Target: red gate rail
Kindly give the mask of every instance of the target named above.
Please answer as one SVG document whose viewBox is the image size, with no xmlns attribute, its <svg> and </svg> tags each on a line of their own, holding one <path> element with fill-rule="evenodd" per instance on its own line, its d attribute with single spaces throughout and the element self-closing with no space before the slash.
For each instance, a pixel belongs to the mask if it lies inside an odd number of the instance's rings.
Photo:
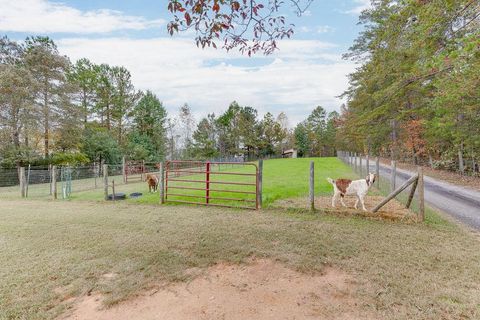
<svg viewBox="0 0 480 320">
<path fill-rule="evenodd" d="M 221 162 L 176 161 L 167 161 L 165 165 L 165 202 L 171 202 L 211 206 L 240 208 L 249 209 L 259 209 L 259 170 L 257 165 L 253 163 Z M 242 167 L 250 166 L 254 168 L 254 172 L 249 173 L 241 172 L 234 172 L 218 171 L 212 170 L 212 166 L 218 166 L 218 170 L 223 165 L 228 165 Z M 216 175 L 220 175 L 233 177 L 238 176 L 249 177 L 253 177 L 254 181 L 244 182 L 211 180 Z M 239 198 L 219 196 L 218 195 L 212 196 L 210 192 L 219 193 L 229 193 L 242 194 L 246 196 L 251 195 L 255 195 L 255 199 L 243 197 Z M 226 189 L 210 188 L 211 184 L 231 186 L 241 186 L 250 188 L 246 190 L 224 188 Z M 250 206 L 246 205 L 241 206 L 224 203 L 212 203 L 212 201 L 225 201 L 236 202 L 244 204 L 250 203 L 255 204 Z M 205 174 L 205 179 L 188 179 L 177 177 L 184 177 L 188 175 L 200 175 Z M 198 191 L 204 191 L 204 195 L 187 193 L 189 190 Z M 174 184 L 171 183 L 187 183 L 194 184 L 189 186 Z M 191 199 L 192 201 L 177 199 L 177 197 Z M 193 201 L 193 199 L 203 199 L 203 201 Z"/>
<path fill-rule="evenodd" d="M 145 173 L 145 161 L 127 161 L 124 166 L 123 171 L 124 169 L 125 183 L 128 183 L 129 179 L 131 180 L 135 179 L 131 176 L 138 175 L 139 175 L 136 179 L 141 180 L 142 182 L 143 178 L 143 174 Z"/>
</svg>

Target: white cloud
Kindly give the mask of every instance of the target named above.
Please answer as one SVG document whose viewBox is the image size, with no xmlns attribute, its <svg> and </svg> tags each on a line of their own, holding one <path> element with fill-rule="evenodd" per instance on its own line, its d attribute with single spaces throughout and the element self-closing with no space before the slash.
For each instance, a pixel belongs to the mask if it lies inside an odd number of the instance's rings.
<svg viewBox="0 0 480 320">
<path fill-rule="evenodd" d="M 371 0 L 356 0 L 352 1 L 356 4 L 356 6 L 349 10 L 345 11 L 345 13 L 355 15 L 360 15 L 362 11 L 366 10 L 371 8 Z"/>
<path fill-rule="evenodd" d="M 99 33 L 106 33 L 119 30 L 142 30 L 163 25 L 164 21 L 160 19 L 156 20 L 147 20 L 142 17 L 125 15 L 121 12 L 112 10 L 105 9 L 90 11 L 81 11 L 61 3 L 46 1 L 48 0 L 0 0 L 0 30 L 7 32 L 56 33 L 76 33 L 80 34 Z"/>
<path fill-rule="evenodd" d="M 236 100 L 241 104 L 256 107 L 261 114 L 269 111 L 277 114 L 282 111 L 287 112 L 292 124 L 303 120 L 315 106 L 322 105 L 329 110 L 337 109 L 342 102 L 337 97 L 347 86 L 347 74 L 353 71 L 355 66 L 348 62 L 342 61 L 339 55 L 327 51 L 335 46 L 320 41 L 290 40 L 279 43 L 281 50 L 270 57 L 249 58 L 236 53 L 210 49 L 202 50 L 197 48 L 191 39 L 173 38 L 139 39 L 106 38 L 100 39 L 72 38 L 57 41 L 60 51 L 75 60 L 85 56 L 97 63 L 106 63 L 125 66 L 131 71 L 135 85 L 141 89 L 151 89 L 165 103 L 169 112 L 175 112 L 185 102 L 189 103 L 197 118 L 212 112 L 219 113 L 226 109 L 231 101 Z M 255 67 L 245 65 L 261 65 Z"/>
<path fill-rule="evenodd" d="M 326 33 L 333 32 L 335 29 L 332 27 L 327 25 L 323 25 L 321 26 L 317 26 L 317 33 Z"/>
<path fill-rule="evenodd" d="M 302 16 L 306 16 L 307 17 L 312 16 L 312 12 L 309 10 L 305 10 L 302 15 Z"/>
<path fill-rule="evenodd" d="M 313 31 L 317 33 L 327 33 L 335 31 L 336 30 L 332 27 L 328 25 L 320 25 L 315 27 L 301 26 L 298 29 L 298 31 L 304 33 L 309 33 Z"/>
<path fill-rule="evenodd" d="M 298 30 L 303 33 L 307 33 L 311 32 L 311 29 L 309 27 L 305 26 L 300 26 Z"/>
</svg>

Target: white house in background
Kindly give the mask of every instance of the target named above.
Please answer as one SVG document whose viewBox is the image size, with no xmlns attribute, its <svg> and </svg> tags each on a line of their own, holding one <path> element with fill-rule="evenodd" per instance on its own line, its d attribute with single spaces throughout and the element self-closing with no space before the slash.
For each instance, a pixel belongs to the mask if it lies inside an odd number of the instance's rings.
<svg viewBox="0 0 480 320">
<path fill-rule="evenodd" d="M 285 158 L 297 158 L 297 150 L 295 149 L 287 149 L 282 152 L 282 157 Z"/>
</svg>

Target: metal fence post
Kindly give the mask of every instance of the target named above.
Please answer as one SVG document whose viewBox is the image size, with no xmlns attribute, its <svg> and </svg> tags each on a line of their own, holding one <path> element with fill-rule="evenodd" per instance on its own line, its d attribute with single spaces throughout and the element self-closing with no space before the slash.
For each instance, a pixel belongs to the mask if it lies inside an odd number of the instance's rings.
<svg viewBox="0 0 480 320">
<path fill-rule="evenodd" d="M 258 208 L 262 208 L 262 204 L 263 204 L 262 200 L 263 188 L 263 159 L 260 159 L 259 161 L 258 184 L 258 189 L 257 193 L 258 201 Z"/>
<path fill-rule="evenodd" d="M 359 158 L 359 175 L 362 176 L 363 174 L 362 160 L 362 156 L 360 153 Z"/>
<path fill-rule="evenodd" d="M 314 161 L 311 161 L 310 164 L 310 177 L 309 190 L 310 206 L 310 210 L 313 211 L 315 210 L 314 195 Z"/>
<path fill-rule="evenodd" d="M 94 184 L 96 190 L 97 187 L 97 176 L 98 174 L 97 169 L 96 162 L 93 163 L 94 177 Z"/>
<path fill-rule="evenodd" d="M 165 197 L 164 180 L 164 164 L 162 161 L 160 164 L 160 200 L 161 204 L 164 204 L 165 202 Z"/>
<path fill-rule="evenodd" d="M 396 181 L 396 162 L 397 161 L 393 160 L 391 162 L 391 179 L 390 183 L 391 187 L 390 188 L 392 193 L 395 189 Z"/>
<path fill-rule="evenodd" d="M 57 198 L 57 168 L 54 164 L 52 167 L 51 174 L 52 192 L 53 199 L 56 200 Z"/>
<path fill-rule="evenodd" d="M 423 169 L 422 167 L 418 167 L 418 182 L 417 189 L 418 187 L 419 207 L 419 217 L 421 221 L 425 221 L 425 211 L 424 192 L 424 180 Z"/>
<path fill-rule="evenodd" d="M 369 154 L 367 154 L 366 157 L 366 174 L 368 175 L 370 172 L 370 167 Z"/>
<path fill-rule="evenodd" d="M 113 178 L 112 183 L 112 201 L 115 201 L 116 197 L 115 196 L 115 182 Z"/>
<path fill-rule="evenodd" d="M 65 199 L 66 197 L 65 177 L 65 168 L 63 165 L 60 169 L 60 171 L 61 193 L 62 199 Z"/>
<path fill-rule="evenodd" d="M 104 188 L 104 196 L 105 200 L 108 200 L 108 165 L 104 164 L 102 170 L 103 168 L 103 172 Z"/>
<path fill-rule="evenodd" d="M 209 191 L 210 181 L 210 162 L 207 161 L 206 164 L 206 202 L 207 204 L 209 203 L 210 189 Z"/>
</svg>

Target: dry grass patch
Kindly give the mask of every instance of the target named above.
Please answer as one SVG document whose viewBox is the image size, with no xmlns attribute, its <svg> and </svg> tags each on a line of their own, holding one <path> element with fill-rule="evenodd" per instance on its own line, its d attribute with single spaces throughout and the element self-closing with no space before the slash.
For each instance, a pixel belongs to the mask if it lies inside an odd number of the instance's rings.
<svg viewBox="0 0 480 320">
<path fill-rule="evenodd" d="M 354 209 L 355 197 L 347 196 L 344 201 L 347 207 L 343 207 L 340 201 L 337 201 L 335 209 L 331 205 L 332 196 L 315 196 L 315 208 L 321 212 L 326 213 L 343 216 L 358 216 L 376 220 L 385 220 L 409 222 L 417 222 L 416 214 L 394 199 L 389 202 L 376 213 L 366 212 L 361 209 L 359 204 L 359 209 Z M 292 209 L 304 209 L 306 210 L 310 208 L 309 197 L 301 197 L 299 198 L 295 198 L 278 200 L 272 205 L 277 208 Z M 373 208 L 385 198 L 383 196 L 373 195 L 365 196 L 365 205 L 368 211 Z"/>
<path fill-rule="evenodd" d="M 108 308 L 129 300 L 163 283 L 167 284 L 188 281 L 222 261 L 227 267 L 249 262 L 252 256 L 279 262 L 284 267 L 314 277 L 333 269 L 354 279 L 355 285 L 349 286 L 348 296 L 358 301 L 361 313 L 377 315 L 382 319 L 474 319 L 480 317 L 480 244 L 477 238 L 433 215 L 428 215 L 426 224 L 410 224 L 371 220 L 363 218 L 293 212 L 285 210 L 269 210 L 261 212 L 178 206 L 145 206 L 123 203 L 19 201 L 0 201 L 0 262 L 0 319 L 53 319 L 64 313 L 74 305 L 71 299 L 80 299 L 91 294 L 101 294 L 103 306 Z"/>
</svg>

